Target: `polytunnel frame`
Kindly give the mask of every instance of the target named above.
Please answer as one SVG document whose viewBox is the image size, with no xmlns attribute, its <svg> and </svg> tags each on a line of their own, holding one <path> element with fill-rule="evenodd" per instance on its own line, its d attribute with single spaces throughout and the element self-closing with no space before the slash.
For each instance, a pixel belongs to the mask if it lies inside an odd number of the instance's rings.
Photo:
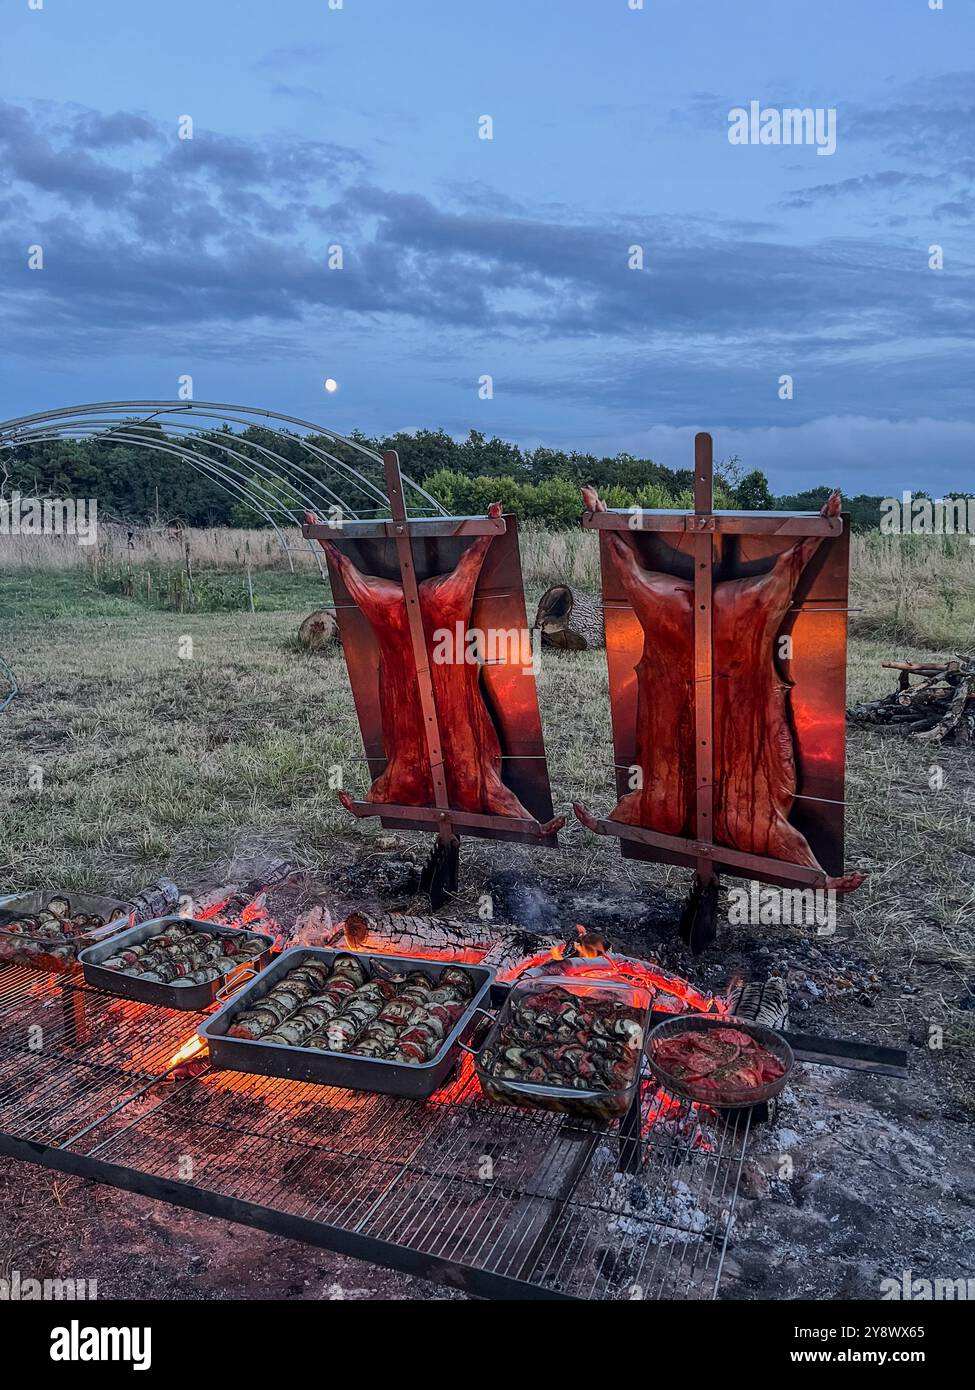
<svg viewBox="0 0 975 1390">
<path fill-rule="evenodd" d="M 204 401 L 117 401 L 93 403 L 41 412 L 0 422 L 0 451 L 11 451 L 27 445 L 71 438 L 93 440 L 106 439 L 179 457 L 231 496 L 244 497 L 272 527 L 294 573 L 291 549 L 274 515 L 287 518 L 289 524 L 300 527 L 305 512 L 338 507 L 342 515 L 357 520 L 360 514 L 325 481 L 261 443 L 231 432 L 233 444 L 212 436 L 224 433 L 221 428 L 185 433 L 193 422 L 211 421 L 259 428 L 277 438 L 298 444 L 305 453 L 331 467 L 367 499 L 379 504 L 369 512 L 392 511 L 388 495 L 356 467 L 320 446 L 321 438 L 347 448 L 382 469 L 383 456 L 359 442 L 320 424 L 262 408 Z M 256 468 L 266 481 L 284 486 L 297 501 L 293 511 L 258 478 L 246 477 L 228 463 L 209 457 L 189 446 L 188 441 L 228 454 L 253 472 Z M 447 515 L 446 509 L 413 479 L 403 476 L 403 483 L 438 515 Z M 312 432 L 317 442 L 273 424 L 269 420 Z M 318 547 L 310 539 L 307 543 L 324 578 Z M 247 449 L 280 466 L 276 468 L 237 450 Z M 153 429 L 151 437 L 141 434 L 156 425 L 164 438 Z"/>
</svg>

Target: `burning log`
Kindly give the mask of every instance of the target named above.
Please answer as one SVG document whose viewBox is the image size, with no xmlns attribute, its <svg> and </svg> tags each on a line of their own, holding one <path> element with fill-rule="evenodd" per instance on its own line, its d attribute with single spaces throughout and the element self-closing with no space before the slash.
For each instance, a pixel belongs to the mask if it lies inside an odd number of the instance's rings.
<svg viewBox="0 0 975 1390">
<path fill-rule="evenodd" d="M 281 949 L 282 944 L 278 926 L 271 918 L 267 906 L 267 895 L 270 890 L 283 884 L 296 872 L 295 864 L 287 860 L 275 860 L 270 863 L 259 877 L 251 879 L 243 885 L 232 885 L 211 891 L 194 902 L 190 898 L 186 904 L 184 915 L 191 915 L 198 921 L 217 920 L 224 925 L 240 927 L 260 925 L 277 936 L 276 949 Z"/>
<path fill-rule="evenodd" d="M 340 644 L 341 640 L 337 621 L 334 612 L 328 609 L 319 609 L 307 616 L 301 624 L 298 633 L 298 639 L 301 644 L 313 652 L 323 650 L 334 644 Z"/>
<path fill-rule="evenodd" d="M 573 589 L 566 585 L 555 585 L 546 590 L 539 601 L 534 624 L 535 628 L 540 630 L 543 645 L 570 650 L 581 650 L 606 647 L 602 601 L 599 595 Z"/>
<path fill-rule="evenodd" d="M 481 960 L 494 942 L 494 934 L 482 926 L 469 924 L 458 920 L 390 913 L 371 916 L 361 911 L 352 911 L 341 926 L 344 942 L 352 950 L 374 950 L 391 954 L 434 956 L 448 960 L 471 963 Z"/>
<path fill-rule="evenodd" d="M 957 657 L 946 663 L 881 662 L 882 667 L 899 671 L 897 690 L 877 700 L 862 702 L 848 711 L 848 718 L 857 724 L 885 726 L 902 735 L 928 742 L 975 742 L 975 656 Z M 920 677 L 920 683 L 912 686 L 911 677 Z"/>
</svg>

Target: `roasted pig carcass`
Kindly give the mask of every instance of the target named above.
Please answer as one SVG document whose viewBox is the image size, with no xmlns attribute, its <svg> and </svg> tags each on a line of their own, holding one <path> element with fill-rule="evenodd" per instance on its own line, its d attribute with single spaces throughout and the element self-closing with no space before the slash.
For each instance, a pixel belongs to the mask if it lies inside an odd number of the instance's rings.
<svg viewBox="0 0 975 1390">
<path fill-rule="evenodd" d="M 468 812 L 534 819 L 501 778 L 502 757 L 498 734 L 483 695 L 480 665 L 467 659 L 466 646 L 450 653 L 449 659 L 437 659 L 438 633 L 467 633 L 477 581 L 493 535 L 473 539 L 451 572 L 424 580 L 417 586 L 438 723 L 442 733 L 443 764 L 450 807 Z M 319 542 L 373 631 L 380 653 L 378 686 L 386 766 L 365 795 L 370 803 L 433 806 L 434 791 L 404 587 L 396 581 L 362 573 L 332 541 Z M 500 518 L 502 508 L 496 503 L 489 508 L 488 517 Z M 342 802 L 351 809 L 352 797 L 343 792 Z"/>
<path fill-rule="evenodd" d="M 801 575 L 822 543 L 822 537 L 807 537 L 775 556 L 767 573 L 714 583 L 712 633 L 714 671 L 714 842 L 750 853 L 814 869 L 822 869 L 804 836 L 789 820 L 797 792 L 796 759 L 788 707 L 789 688 L 775 665 L 775 639 L 792 603 Z M 696 774 L 694 712 L 694 581 L 643 568 L 631 536 L 609 530 L 603 534 L 607 552 L 644 634 L 643 652 L 637 667 L 636 759 L 640 785 L 622 796 L 609 819 L 680 837 L 693 836 Z M 859 887 L 863 874 L 828 877 L 826 887 L 843 892 Z M 606 510 L 593 488 L 583 492 L 589 510 Z M 823 508 L 823 515 L 838 516 L 841 496 L 835 492 Z M 582 822 L 595 829 L 595 819 L 578 803 L 575 811 Z"/>
</svg>

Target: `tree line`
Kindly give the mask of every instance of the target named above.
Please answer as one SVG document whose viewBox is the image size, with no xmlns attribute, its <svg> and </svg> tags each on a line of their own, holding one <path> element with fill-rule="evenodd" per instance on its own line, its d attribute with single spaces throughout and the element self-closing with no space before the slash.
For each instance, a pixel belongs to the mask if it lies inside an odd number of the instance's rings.
<svg viewBox="0 0 975 1390">
<path fill-rule="evenodd" d="M 381 488 L 383 472 L 355 450 L 322 437 L 274 434 L 255 425 L 238 432 L 226 427 L 192 435 L 192 446 L 202 461 L 202 472 L 179 455 L 183 441 L 155 426 L 132 424 L 86 440 L 60 440 L 24 445 L 8 455 L 6 490 L 39 497 L 97 497 L 100 516 L 134 524 L 161 523 L 194 526 L 265 526 L 269 495 L 283 508 L 301 510 L 301 487 L 271 482 L 253 465 L 256 458 L 272 469 L 281 458 L 346 495 L 327 461 L 303 446 L 351 464 Z M 543 447 L 528 449 L 474 430 L 461 442 L 442 430 L 417 430 L 374 439 L 355 432 L 351 439 L 376 451 L 397 449 L 403 471 L 418 482 L 452 514 L 480 514 L 496 499 L 522 519 L 558 529 L 577 525 L 581 508 L 580 487 L 593 483 L 610 507 L 692 508 L 693 473 L 621 452 L 612 457 Z M 733 457 L 716 466 L 715 507 L 751 510 L 818 510 L 832 489 L 831 483 L 789 496 L 773 496 L 765 474 Z M 881 498 L 861 495 L 844 499 L 856 530 L 877 528 Z M 232 469 L 233 483 L 216 475 Z M 145 445 L 130 442 L 135 428 Z"/>
</svg>

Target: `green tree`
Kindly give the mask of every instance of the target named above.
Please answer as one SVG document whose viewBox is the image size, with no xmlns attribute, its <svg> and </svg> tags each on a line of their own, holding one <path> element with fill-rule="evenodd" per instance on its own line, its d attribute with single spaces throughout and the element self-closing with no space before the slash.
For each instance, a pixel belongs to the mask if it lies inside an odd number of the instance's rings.
<svg viewBox="0 0 975 1390">
<path fill-rule="evenodd" d="M 774 509 L 774 500 L 765 474 L 759 470 L 753 470 L 742 477 L 736 491 L 737 502 L 740 509 L 753 511 Z"/>
</svg>

